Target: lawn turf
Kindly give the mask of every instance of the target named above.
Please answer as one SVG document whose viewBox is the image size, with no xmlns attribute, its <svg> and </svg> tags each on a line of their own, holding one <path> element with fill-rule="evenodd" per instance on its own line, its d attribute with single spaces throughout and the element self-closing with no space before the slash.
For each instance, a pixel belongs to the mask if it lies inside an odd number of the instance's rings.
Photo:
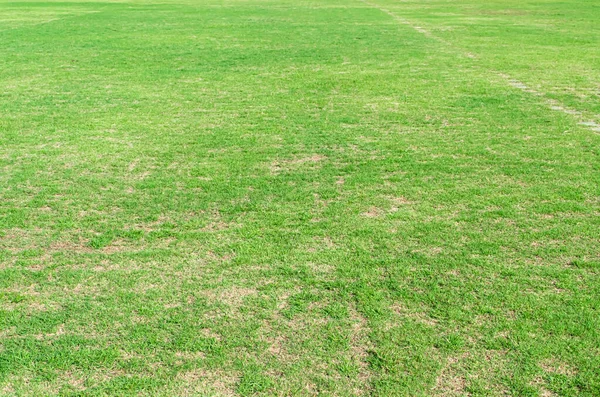
<svg viewBox="0 0 600 397">
<path fill-rule="evenodd" d="M 157 396 L 226 395 L 521 396 L 600 396 L 600 134 L 581 120 L 600 123 L 600 5 L 590 0 L 489 1 L 295 0 L 20 2 L 0 1 L 0 395 Z"/>
</svg>

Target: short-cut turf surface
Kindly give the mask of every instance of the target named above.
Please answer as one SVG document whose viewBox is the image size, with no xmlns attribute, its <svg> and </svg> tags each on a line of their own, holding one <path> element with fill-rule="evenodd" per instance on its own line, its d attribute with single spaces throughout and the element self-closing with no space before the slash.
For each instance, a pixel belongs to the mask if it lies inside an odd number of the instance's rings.
<svg viewBox="0 0 600 397">
<path fill-rule="evenodd" d="M 178 1 L 0 2 L 0 395 L 157 396 L 235 395 L 600 396 L 600 5 L 597 0 L 408 0 L 182 0 Z"/>
</svg>

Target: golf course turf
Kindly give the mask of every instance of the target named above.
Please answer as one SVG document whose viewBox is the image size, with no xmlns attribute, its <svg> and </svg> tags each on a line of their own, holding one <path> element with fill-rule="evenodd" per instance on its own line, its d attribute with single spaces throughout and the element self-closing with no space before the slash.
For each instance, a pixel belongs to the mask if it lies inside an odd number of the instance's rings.
<svg viewBox="0 0 600 397">
<path fill-rule="evenodd" d="M 0 396 L 594 396 L 600 396 L 600 3 L 596 0 L 260 0 L 0 1 Z"/>
</svg>

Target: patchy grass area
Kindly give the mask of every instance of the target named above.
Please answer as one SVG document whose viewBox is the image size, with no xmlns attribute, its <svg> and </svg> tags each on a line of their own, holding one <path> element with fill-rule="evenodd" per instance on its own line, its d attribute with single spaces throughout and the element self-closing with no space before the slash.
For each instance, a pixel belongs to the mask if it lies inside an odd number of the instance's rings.
<svg viewBox="0 0 600 397">
<path fill-rule="evenodd" d="M 0 2 L 0 396 L 80 395 L 245 395 L 439 395 L 600 396 L 600 131 L 600 8 L 596 0 L 538 1 L 246 0 L 94 2 Z"/>
</svg>

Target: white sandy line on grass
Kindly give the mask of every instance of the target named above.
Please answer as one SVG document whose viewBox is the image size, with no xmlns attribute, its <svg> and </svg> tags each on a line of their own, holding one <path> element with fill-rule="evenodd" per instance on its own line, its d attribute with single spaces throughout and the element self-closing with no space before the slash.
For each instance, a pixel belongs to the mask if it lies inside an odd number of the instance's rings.
<svg viewBox="0 0 600 397">
<path fill-rule="evenodd" d="M 502 78 L 509 85 L 524 92 L 537 96 L 553 111 L 558 111 L 573 116 L 577 120 L 579 125 L 584 126 L 592 131 L 600 133 L 600 124 L 586 119 L 582 112 L 568 107 L 555 100 L 546 98 L 545 94 L 534 89 L 528 86 L 524 83 L 504 73 L 491 69 L 487 69 L 491 72 Z M 389 10 L 367 0 L 360 0 L 361 2 L 390 16 L 400 23 L 407 26 L 429 38 L 438 42 L 460 53 L 464 56 L 473 59 L 478 59 L 477 55 L 467 51 L 446 40 L 436 36 L 427 30 L 419 26 L 404 18 L 397 15 Z"/>
</svg>

